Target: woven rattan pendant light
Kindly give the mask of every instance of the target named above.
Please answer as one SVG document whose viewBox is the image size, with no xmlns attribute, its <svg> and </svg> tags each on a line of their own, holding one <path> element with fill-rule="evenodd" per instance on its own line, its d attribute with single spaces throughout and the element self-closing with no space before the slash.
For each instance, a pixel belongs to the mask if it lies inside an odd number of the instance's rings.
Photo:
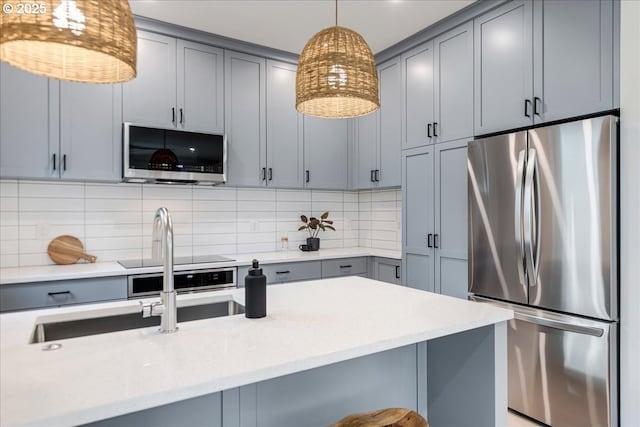
<svg viewBox="0 0 640 427">
<path fill-rule="evenodd" d="M 0 59 L 18 68 L 52 78 L 74 81 L 100 83 L 112 83 L 128 81 L 136 76 L 137 42 L 135 27 L 128 0 L 39 0 L 26 2 L 3 1 L 3 11 L 0 15 Z"/>
<path fill-rule="evenodd" d="M 364 39 L 357 33 L 347 28 L 338 26 L 338 12 L 336 0 L 336 25 L 320 31 L 308 41 L 299 58 L 296 79 L 296 107 L 299 112 L 307 115 L 330 118 L 345 118 L 361 116 L 379 109 L 378 80 L 376 66 L 371 50 Z"/>
</svg>

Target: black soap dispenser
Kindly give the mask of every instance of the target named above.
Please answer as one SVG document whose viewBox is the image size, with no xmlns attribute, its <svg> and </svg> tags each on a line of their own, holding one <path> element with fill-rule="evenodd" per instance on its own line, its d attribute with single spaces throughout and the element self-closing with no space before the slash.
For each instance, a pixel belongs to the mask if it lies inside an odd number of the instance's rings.
<svg viewBox="0 0 640 427">
<path fill-rule="evenodd" d="M 259 265 L 258 260 L 254 259 L 252 262 L 252 268 L 249 269 L 248 274 L 245 278 L 245 316 L 248 318 L 261 318 L 266 316 L 266 277 Z"/>
</svg>

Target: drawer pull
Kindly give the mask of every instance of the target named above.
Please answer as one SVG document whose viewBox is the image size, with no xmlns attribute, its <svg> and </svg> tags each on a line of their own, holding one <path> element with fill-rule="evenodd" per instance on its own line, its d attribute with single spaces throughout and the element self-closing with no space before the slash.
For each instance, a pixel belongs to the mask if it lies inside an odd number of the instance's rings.
<svg viewBox="0 0 640 427">
<path fill-rule="evenodd" d="M 285 274 L 289 274 L 291 272 L 288 270 L 284 270 L 286 271 L 276 271 L 276 274 L 279 275 Z"/>
<path fill-rule="evenodd" d="M 340 267 L 339 265 L 340 269 L 352 268 L 352 265 L 340 265 Z"/>
<path fill-rule="evenodd" d="M 48 292 L 48 296 L 52 296 L 52 297 L 64 295 L 70 295 L 72 294 L 70 290 L 69 292 L 68 290 L 66 291 L 52 292 Z"/>
</svg>

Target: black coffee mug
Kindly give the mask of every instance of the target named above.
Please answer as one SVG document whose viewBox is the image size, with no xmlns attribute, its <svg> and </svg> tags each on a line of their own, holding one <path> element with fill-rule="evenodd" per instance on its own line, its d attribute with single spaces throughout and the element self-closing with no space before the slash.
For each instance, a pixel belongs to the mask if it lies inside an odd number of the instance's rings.
<svg viewBox="0 0 640 427">
<path fill-rule="evenodd" d="M 308 251 L 310 250 L 308 245 L 304 244 L 300 244 L 302 245 L 299 245 L 299 249 L 302 251 Z"/>
</svg>

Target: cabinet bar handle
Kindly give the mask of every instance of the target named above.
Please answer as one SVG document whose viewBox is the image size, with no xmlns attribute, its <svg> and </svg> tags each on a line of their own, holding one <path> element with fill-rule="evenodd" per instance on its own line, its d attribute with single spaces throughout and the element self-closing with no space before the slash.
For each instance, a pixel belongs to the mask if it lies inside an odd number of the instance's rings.
<svg viewBox="0 0 640 427">
<path fill-rule="evenodd" d="M 171 108 L 172 114 L 172 123 L 175 123 L 176 121 L 176 116 L 175 107 L 173 107 Z"/>
<path fill-rule="evenodd" d="M 527 117 L 531 117 L 530 113 L 529 112 L 529 106 L 531 103 L 532 102 L 528 99 L 525 99 L 524 102 L 524 115 Z"/>
<path fill-rule="evenodd" d="M 273 177 L 273 169 L 271 168 L 269 168 L 268 176 L 268 180 L 271 181 L 272 181 Z"/>
<path fill-rule="evenodd" d="M 427 237 L 427 247 L 432 248 L 433 246 L 432 242 L 433 234 L 429 233 Z"/>
<path fill-rule="evenodd" d="M 263 181 L 266 180 L 266 168 L 263 167 L 262 170 L 262 179 Z"/>
<path fill-rule="evenodd" d="M 439 123 L 435 122 L 433 124 L 433 134 L 436 138 L 438 136 L 437 132 L 437 128 L 438 124 Z"/>
<path fill-rule="evenodd" d="M 53 171 L 56 171 L 56 154 L 54 153 L 52 157 L 53 165 Z"/>
<path fill-rule="evenodd" d="M 306 170 L 306 183 L 309 183 L 310 181 L 310 171 L 308 170 Z"/>
<path fill-rule="evenodd" d="M 375 182 L 379 182 L 379 170 L 376 169 L 375 172 Z"/>
<path fill-rule="evenodd" d="M 179 109 L 180 115 L 180 124 L 184 124 L 184 121 L 183 108 L 181 108 Z"/>
<path fill-rule="evenodd" d="M 396 279 L 400 279 L 401 278 L 400 275 L 399 270 L 400 266 L 395 266 L 395 277 Z"/>
<path fill-rule="evenodd" d="M 542 109 L 538 110 L 538 104 L 539 102 L 542 108 L 542 106 L 541 99 L 538 97 L 534 97 L 533 110 L 534 115 L 536 115 L 540 116 Z"/>
<path fill-rule="evenodd" d="M 439 245 L 438 240 L 439 240 L 439 236 L 438 234 L 434 234 L 434 248 L 439 248 Z"/>
<path fill-rule="evenodd" d="M 427 126 L 427 135 L 430 139 L 432 137 L 431 128 L 432 124 L 430 122 Z"/>
<path fill-rule="evenodd" d="M 70 295 L 72 294 L 71 291 L 67 290 L 66 291 L 52 292 L 48 292 L 48 296 L 53 296 L 66 295 Z"/>
<path fill-rule="evenodd" d="M 352 268 L 352 265 L 340 265 L 339 268 L 341 269 Z"/>
<path fill-rule="evenodd" d="M 376 171 L 372 170 L 371 169 L 370 180 L 371 182 L 375 182 L 374 173 Z"/>
<path fill-rule="evenodd" d="M 66 159 L 67 157 L 65 153 L 63 156 L 63 171 L 66 171 L 67 168 L 66 163 Z"/>
<path fill-rule="evenodd" d="M 279 275 L 285 274 L 289 274 L 291 272 L 288 270 L 284 270 L 286 271 L 276 271 L 276 274 Z"/>
</svg>

